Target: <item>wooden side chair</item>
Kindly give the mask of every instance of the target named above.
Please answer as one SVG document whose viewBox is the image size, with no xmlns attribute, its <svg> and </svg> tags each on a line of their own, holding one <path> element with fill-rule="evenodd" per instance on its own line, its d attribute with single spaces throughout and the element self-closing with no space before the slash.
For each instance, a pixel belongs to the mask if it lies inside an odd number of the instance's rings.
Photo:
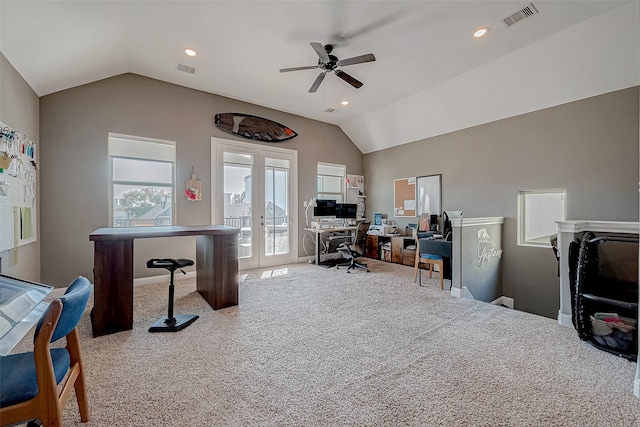
<svg viewBox="0 0 640 427">
<path fill-rule="evenodd" d="M 444 260 L 441 256 L 425 253 L 421 253 L 419 240 L 421 232 L 414 232 L 413 234 L 416 244 L 414 270 L 414 284 L 417 280 L 420 286 L 422 286 L 421 281 L 421 265 L 427 266 L 429 270 L 429 277 L 431 280 L 434 265 L 438 266 L 439 270 L 440 289 L 444 291 Z"/>
<path fill-rule="evenodd" d="M 419 286 L 421 286 L 421 270 L 420 265 L 427 265 L 429 269 L 429 278 L 432 279 L 433 268 L 435 264 L 439 269 L 440 289 L 444 291 L 444 262 L 443 258 L 437 255 L 425 254 L 419 254 L 419 251 L 416 251 L 416 257 L 414 277 L 414 284 L 416 280 L 415 276 L 417 275 L 418 277 Z"/>
<path fill-rule="evenodd" d="M 36 328 L 34 339 L 34 351 L 0 357 L 0 421 L 2 426 L 38 419 L 45 426 L 62 426 L 62 414 L 73 386 L 77 398 L 81 421 L 86 423 L 89 419 L 89 412 L 84 373 L 77 326 L 86 308 L 91 291 L 91 283 L 85 278 L 79 275 L 70 285 L 63 296 L 51 302 Z M 66 336 L 66 348 L 51 348 L 50 344 Z M 59 393 L 57 385 L 61 385 Z M 67 379 L 62 383 L 66 375 Z"/>
</svg>

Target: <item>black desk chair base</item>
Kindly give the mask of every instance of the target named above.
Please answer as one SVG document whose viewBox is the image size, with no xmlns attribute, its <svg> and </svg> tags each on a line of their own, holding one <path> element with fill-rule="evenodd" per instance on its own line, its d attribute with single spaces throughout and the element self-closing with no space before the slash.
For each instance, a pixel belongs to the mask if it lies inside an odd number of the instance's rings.
<svg viewBox="0 0 640 427">
<path fill-rule="evenodd" d="M 169 290 L 168 315 L 161 318 L 157 321 L 149 328 L 149 332 L 176 332 L 185 328 L 194 322 L 199 316 L 190 314 L 186 315 L 180 315 L 174 316 L 173 312 L 174 300 L 174 274 L 175 270 L 180 270 L 183 274 L 187 274 L 181 268 L 195 264 L 192 260 L 185 259 L 163 258 L 161 259 L 150 259 L 147 263 L 147 268 L 165 268 L 170 271 L 171 275 Z"/>
<path fill-rule="evenodd" d="M 360 269 L 365 269 L 369 274 L 370 270 L 369 271 L 368 267 L 366 264 L 358 263 L 354 263 L 353 265 L 349 265 L 347 268 L 347 273 L 351 273 L 351 269 L 359 268 Z"/>
<path fill-rule="evenodd" d="M 364 269 L 367 271 L 365 272 L 370 272 L 366 263 L 361 263 L 363 262 L 358 261 L 353 257 L 351 257 L 349 262 L 348 263 L 336 264 L 336 269 L 340 269 L 340 267 L 347 267 L 347 273 L 351 273 L 351 271 L 349 270 L 356 269 Z"/>
</svg>

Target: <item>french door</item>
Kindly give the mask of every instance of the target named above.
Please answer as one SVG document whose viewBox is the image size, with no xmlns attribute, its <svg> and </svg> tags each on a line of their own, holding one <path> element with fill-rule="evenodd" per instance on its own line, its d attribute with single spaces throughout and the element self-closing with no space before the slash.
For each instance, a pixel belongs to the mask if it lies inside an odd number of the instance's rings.
<svg viewBox="0 0 640 427">
<path fill-rule="evenodd" d="M 297 151 L 248 143 L 212 138 L 212 223 L 226 225 L 240 228 L 239 241 L 239 269 L 245 269 L 270 266 L 294 262 L 297 258 L 297 193 L 296 189 L 297 177 Z"/>
</svg>

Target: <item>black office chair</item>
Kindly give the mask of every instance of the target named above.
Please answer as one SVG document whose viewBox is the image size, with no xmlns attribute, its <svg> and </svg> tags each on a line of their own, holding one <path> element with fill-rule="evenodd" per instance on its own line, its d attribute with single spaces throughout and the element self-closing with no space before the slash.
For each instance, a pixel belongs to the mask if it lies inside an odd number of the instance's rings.
<svg viewBox="0 0 640 427">
<path fill-rule="evenodd" d="M 337 250 L 341 252 L 343 257 L 349 261 L 347 268 L 347 273 L 350 273 L 350 270 L 354 268 L 366 269 L 367 273 L 371 271 L 367 268 L 367 264 L 357 261 L 357 258 L 364 256 L 367 233 L 371 222 L 361 222 L 358 226 L 355 240 L 352 244 L 342 243 L 338 246 Z M 339 264 L 335 267 L 339 270 Z"/>
</svg>

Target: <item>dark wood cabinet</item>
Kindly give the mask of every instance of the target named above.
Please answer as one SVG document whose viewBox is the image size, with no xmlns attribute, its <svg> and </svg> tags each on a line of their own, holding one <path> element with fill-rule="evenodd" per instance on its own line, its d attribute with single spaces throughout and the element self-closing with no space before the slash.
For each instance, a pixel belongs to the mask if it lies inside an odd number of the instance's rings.
<svg viewBox="0 0 640 427">
<path fill-rule="evenodd" d="M 403 264 L 403 256 L 404 236 L 395 236 L 391 238 L 391 262 L 396 263 Z"/>
<path fill-rule="evenodd" d="M 403 251 L 403 259 L 402 263 L 406 265 L 413 266 L 415 265 L 416 250 L 413 250 L 405 248 Z"/>
<path fill-rule="evenodd" d="M 365 256 L 370 258 L 379 259 L 378 235 L 367 235 L 365 246 Z"/>
<path fill-rule="evenodd" d="M 411 266 L 414 266 L 415 262 L 415 240 L 413 237 L 405 236 L 398 236 L 392 238 L 392 261 L 398 263 Z M 394 252 L 397 256 L 393 257 Z"/>
<path fill-rule="evenodd" d="M 410 266 L 414 266 L 415 260 L 415 242 L 413 238 L 408 236 L 388 236 L 368 235 L 366 242 L 366 251 L 365 255 L 370 258 L 381 259 L 386 261 Z M 385 245 L 384 251 L 380 246 Z M 388 248 L 390 245 L 390 251 Z"/>
</svg>

